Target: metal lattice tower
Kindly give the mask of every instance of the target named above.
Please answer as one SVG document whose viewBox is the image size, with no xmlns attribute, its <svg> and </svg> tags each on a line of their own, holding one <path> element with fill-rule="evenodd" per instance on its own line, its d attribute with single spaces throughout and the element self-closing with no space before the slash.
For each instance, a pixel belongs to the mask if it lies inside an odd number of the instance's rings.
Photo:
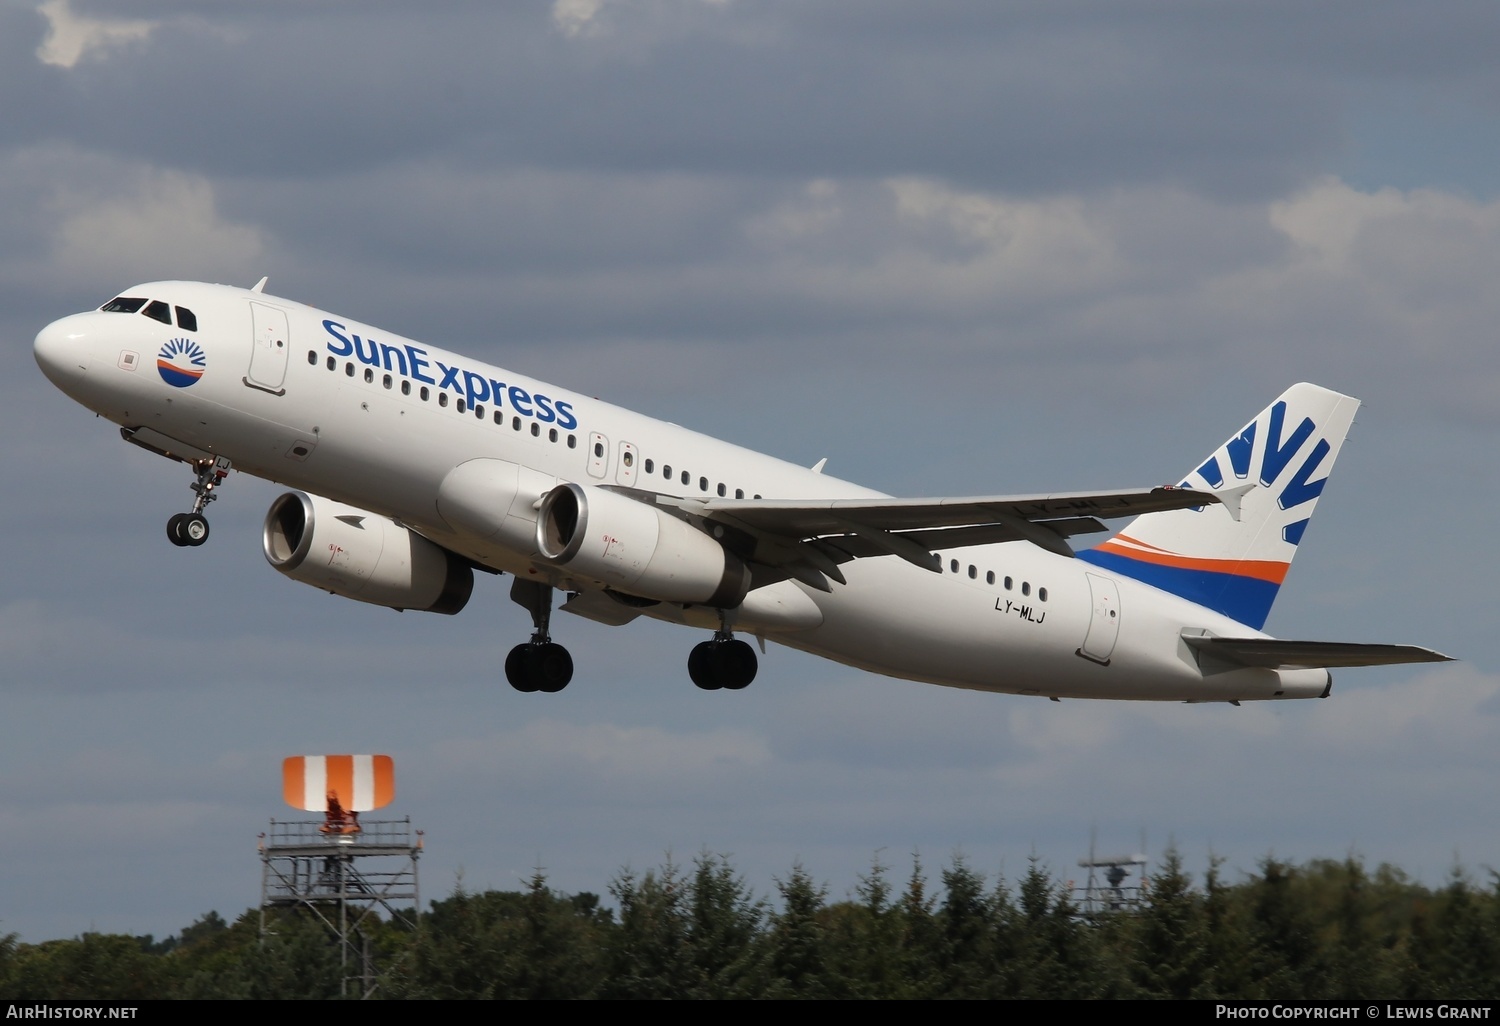
<svg viewBox="0 0 1500 1026">
<path fill-rule="evenodd" d="M 1091 833 L 1089 857 L 1079 860 L 1078 866 L 1088 870 L 1087 881 L 1083 887 L 1074 887 L 1074 900 L 1082 917 L 1090 919 L 1106 913 L 1135 913 L 1143 907 L 1147 886 L 1146 867 L 1149 861 L 1144 853 L 1098 855 L 1095 850 L 1097 838 Z M 1132 871 L 1139 871 L 1139 878 L 1132 883 L 1129 878 Z M 1145 847 L 1143 831 L 1141 848 Z"/>
<path fill-rule="evenodd" d="M 271 820 L 269 832 L 261 835 L 259 849 L 263 867 L 260 926 L 262 940 L 274 931 L 275 912 L 303 907 L 325 925 L 338 942 L 343 979 L 341 991 L 347 997 L 353 985 L 362 999 L 372 996 L 377 986 L 366 927 L 382 910 L 392 920 L 415 930 L 414 911 L 420 908 L 418 861 L 423 846 L 422 831 L 412 831 L 409 819 L 362 822 L 360 834 L 330 834 L 324 820 L 284 821 Z"/>
</svg>

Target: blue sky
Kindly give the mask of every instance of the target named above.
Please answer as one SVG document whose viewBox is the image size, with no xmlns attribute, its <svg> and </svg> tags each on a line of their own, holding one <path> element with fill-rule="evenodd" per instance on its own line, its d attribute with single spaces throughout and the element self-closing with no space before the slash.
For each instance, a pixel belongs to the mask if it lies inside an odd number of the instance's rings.
<svg viewBox="0 0 1500 1026">
<path fill-rule="evenodd" d="M 1500 250 L 1498 29 L 1489 3 L 1186 4 L 1161 0 L 999 4 L 578 0 L 525 5 L 360 3 L 0 2 L 0 374 L 7 480 L 0 602 L 0 929 L 33 941 L 94 929 L 165 935 L 212 908 L 232 915 L 258 900 L 255 836 L 280 807 L 279 760 L 299 752 L 382 751 L 396 757 L 399 812 L 427 830 L 423 891 L 515 886 L 540 864 L 561 890 L 602 889 L 620 868 L 723 851 L 763 893 L 798 860 L 838 898 L 878 853 L 902 873 L 913 850 L 932 868 L 958 850 L 981 872 L 1016 875 L 1034 851 L 1065 879 L 1096 828 L 1103 848 L 1177 845 L 1200 872 L 1213 851 L 1244 872 L 1265 855 L 1388 860 L 1429 881 L 1499 862 L 1500 651 L 1488 602 L 1496 561 L 1478 523 L 1495 504 Z M 693 632 L 640 622 L 623 629 L 558 618 L 579 672 L 563 695 L 519 695 L 504 685 L 501 661 L 530 625 L 493 580 L 456 619 L 366 608 L 281 579 L 259 555 L 259 522 L 278 488 L 235 475 L 213 507 L 214 538 L 201 550 L 171 548 L 161 524 L 190 499 L 184 471 L 133 447 L 46 384 L 29 353 L 39 327 L 142 281 L 172 276 L 250 285 L 265 274 L 270 290 L 608 399 L 901 495 L 980 494 L 1143 485 L 1177 479 L 1293 380 L 1315 380 L 1366 402 L 1267 629 L 1286 637 L 1423 643 L 1461 657 L 1459 665 L 1340 672 L 1331 700 L 1236 708 L 1040 702 L 891 681 L 773 647 L 747 692 L 699 694 L 684 673 Z"/>
</svg>

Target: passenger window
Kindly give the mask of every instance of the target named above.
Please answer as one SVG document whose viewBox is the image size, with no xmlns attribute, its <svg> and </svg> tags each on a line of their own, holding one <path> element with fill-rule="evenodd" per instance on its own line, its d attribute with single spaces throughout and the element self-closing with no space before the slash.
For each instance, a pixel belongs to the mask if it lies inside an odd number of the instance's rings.
<svg viewBox="0 0 1500 1026">
<path fill-rule="evenodd" d="M 424 402 L 428 401 L 430 393 L 428 388 L 426 386 L 422 386 L 419 391 L 419 399 Z"/>
<path fill-rule="evenodd" d="M 516 416 L 512 418 L 512 426 L 514 431 L 519 432 L 522 428 L 520 417 Z"/>
<path fill-rule="evenodd" d="M 383 375 L 383 387 L 388 390 L 393 387 L 393 377 L 389 374 Z"/>
<path fill-rule="evenodd" d="M 717 494 L 721 497 L 726 496 L 726 486 L 722 483 L 717 484 Z"/>
<path fill-rule="evenodd" d="M 558 441 L 559 435 L 558 430 L 552 427 L 549 431 L 549 441 L 554 443 Z"/>
<path fill-rule="evenodd" d="M 1030 583 L 1022 581 L 1021 592 L 1023 596 L 1029 596 L 1031 591 Z"/>
<path fill-rule="evenodd" d="M 101 308 L 102 312 L 136 313 L 148 302 L 146 298 L 125 297 L 121 296 L 112 300 Z"/>
<path fill-rule="evenodd" d="M 484 417 L 484 408 L 482 404 L 476 404 L 473 409 L 476 419 L 482 420 Z"/>
<path fill-rule="evenodd" d="M 604 455 L 604 445 L 600 442 L 596 442 L 593 447 L 594 456 L 602 458 Z"/>
<path fill-rule="evenodd" d="M 735 499 L 744 499 L 744 493 L 742 489 L 735 489 Z"/>
<path fill-rule="evenodd" d="M 353 378 L 355 373 L 355 369 L 352 362 L 346 362 L 345 367 L 345 372 L 347 377 Z"/>
<path fill-rule="evenodd" d="M 684 470 L 680 475 L 680 481 L 683 486 L 690 484 L 690 473 Z"/>
<path fill-rule="evenodd" d="M 1046 587 L 1038 588 L 1038 597 L 1040 602 L 1046 602 L 1048 598 L 1048 593 Z"/>
<path fill-rule="evenodd" d="M 172 323 L 170 310 L 167 303 L 160 301 L 151 301 L 142 312 L 147 316 L 162 323 L 170 325 Z"/>
<path fill-rule="evenodd" d="M 198 328 L 197 320 L 195 314 L 189 309 L 179 306 L 175 307 L 178 326 L 185 330 L 192 332 L 196 332 Z"/>
<path fill-rule="evenodd" d="M 570 434 L 567 440 L 567 444 L 570 449 L 576 448 L 576 435 Z"/>
<path fill-rule="evenodd" d="M 411 394 L 411 384 L 409 380 L 403 379 L 401 386 L 401 393 L 408 396 Z"/>
<path fill-rule="evenodd" d="M 438 405 L 445 408 L 448 404 L 448 393 L 441 391 L 438 394 Z"/>
<path fill-rule="evenodd" d="M 648 475 L 654 472 L 654 461 L 648 458 L 644 462 L 644 473 L 648 474 Z"/>
<path fill-rule="evenodd" d="M 707 492 L 708 490 L 708 481 L 706 477 L 700 477 L 699 482 L 700 491 Z"/>
<path fill-rule="evenodd" d="M 364 372 L 364 379 L 366 383 L 373 383 L 374 379 L 374 373 L 372 368 L 366 368 Z"/>
<path fill-rule="evenodd" d="M 1003 583 L 1004 589 L 1009 592 L 1013 587 L 1013 582 L 1012 577 L 1006 576 Z"/>
<path fill-rule="evenodd" d="M 457 412 L 462 413 L 466 412 L 466 401 L 462 396 L 456 400 L 456 408 Z"/>
<path fill-rule="evenodd" d="M 663 474 L 666 479 L 670 480 L 672 477 L 672 470 L 670 465 L 663 465 Z"/>
<path fill-rule="evenodd" d="M 977 579 L 977 567 L 971 563 L 968 567 L 968 575 L 970 579 Z"/>
<path fill-rule="evenodd" d="M 308 363 L 311 365 L 316 366 L 318 360 L 316 351 L 310 350 L 308 353 Z"/>
<path fill-rule="evenodd" d="M 531 424 L 531 433 L 533 437 L 540 437 L 540 427 L 538 423 L 534 421 Z"/>
<path fill-rule="evenodd" d="M 334 371 L 336 368 L 336 359 L 332 356 L 328 356 L 326 362 L 326 366 L 329 371 Z"/>
<path fill-rule="evenodd" d="M 994 584 L 996 579 L 995 575 L 993 571 L 988 571 L 986 574 L 986 580 L 987 584 L 992 585 Z"/>
<path fill-rule="evenodd" d="M 959 570 L 959 562 L 955 559 L 950 560 L 950 571 L 956 574 Z"/>
<path fill-rule="evenodd" d="M 502 411 L 497 408 L 493 413 L 493 421 L 495 425 L 503 426 L 505 421 L 505 417 Z"/>
</svg>

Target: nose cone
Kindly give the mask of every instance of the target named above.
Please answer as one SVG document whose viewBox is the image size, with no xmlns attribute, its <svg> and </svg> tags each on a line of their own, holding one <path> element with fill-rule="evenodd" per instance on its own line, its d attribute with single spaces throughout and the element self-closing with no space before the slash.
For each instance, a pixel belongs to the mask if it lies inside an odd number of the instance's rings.
<svg viewBox="0 0 1500 1026">
<path fill-rule="evenodd" d="M 87 370 L 88 358 L 85 342 L 85 328 L 86 316 L 75 315 L 57 320 L 43 328 L 37 335 L 34 344 L 34 355 L 41 370 L 56 386 L 66 392 L 70 391 L 70 385 L 80 380 Z"/>
</svg>

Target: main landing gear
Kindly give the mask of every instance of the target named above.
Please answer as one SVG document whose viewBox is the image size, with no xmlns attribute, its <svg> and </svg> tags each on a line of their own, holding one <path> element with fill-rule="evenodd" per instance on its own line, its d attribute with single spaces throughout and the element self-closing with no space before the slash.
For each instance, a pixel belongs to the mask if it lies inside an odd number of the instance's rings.
<svg viewBox="0 0 1500 1026">
<path fill-rule="evenodd" d="M 689 675 L 696 686 L 704 690 L 737 690 L 745 688 L 756 676 L 758 664 L 754 649 L 744 641 L 735 639 L 727 628 L 722 628 L 714 634 L 713 640 L 698 644 L 691 651 L 688 663 Z"/>
<path fill-rule="evenodd" d="M 538 692 L 553 693 L 562 691 L 572 679 L 573 663 L 567 648 L 550 641 L 551 587 L 543 583 L 515 578 L 511 590 L 511 599 L 526 609 L 532 614 L 534 631 L 530 642 L 514 647 L 505 660 L 506 677 L 513 688 L 524 693 Z"/>
<path fill-rule="evenodd" d="M 227 457 L 219 456 L 211 460 L 194 461 L 196 480 L 190 487 L 196 496 L 191 512 L 174 514 L 168 521 L 166 528 L 168 538 L 174 545 L 192 547 L 202 545 L 209 537 L 209 525 L 202 513 L 207 504 L 217 498 L 213 491 L 227 476 L 231 468 L 231 462 Z"/>
</svg>

